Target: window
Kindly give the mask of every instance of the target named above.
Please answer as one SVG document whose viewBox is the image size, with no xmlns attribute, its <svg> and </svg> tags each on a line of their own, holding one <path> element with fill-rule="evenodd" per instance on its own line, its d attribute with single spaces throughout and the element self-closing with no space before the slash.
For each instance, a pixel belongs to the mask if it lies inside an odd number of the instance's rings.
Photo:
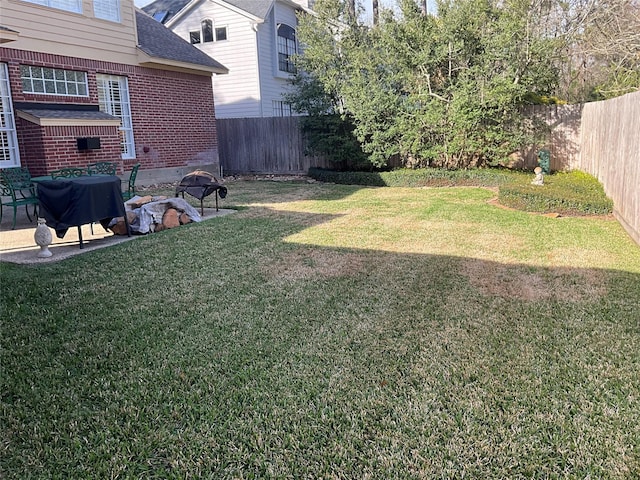
<svg viewBox="0 0 640 480">
<path fill-rule="evenodd" d="M 76 13 L 82 13 L 82 0 L 25 0 L 25 1 L 36 4 L 58 9 Z"/>
<path fill-rule="evenodd" d="M 121 124 L 120 128 L 121 136 L 121 150 L 123 159 L 130 159 L 135 158 L 135 149 L 128 88 L 128 82 L 126 77 L 105 75 L 98 74 L 96 77 L 100 110 L 108 114 L 121 118 Z"/>
<path fill-rule="evenodd" d="M 88 96 L 87 77 L 85 72 L 21 65 L 21 75 L 23 90 L 24 93 L 32 93 L 48 95 L 77 96 L 85 97 Z"/>
<path fill-rule="evenodd" d="M 218 27 L 214 29 L 213 21 L 209 19 L 206 19 L 201 22 L 201 29 L 199 30 L 189 32 L 191 44 L 209 43 L 210 42 L 226 40 L 227 38 L 227 27 Z"/>
<path fill-rule="evenodd" d="M 227 27 L 219 27 L 215 29 L 215 33 L 216 41 L 220 41 L 227 40 Z"/>
<path fill-rule="evenodd" d="M 111 21 L 116 22 L 120 22 L 120 4 L 119 0 L 93 0 L 94 12 L 94 16 L 97 18 Z"/>
<path fill-rule="evenodd" d="M 202 41 L 205 42 L 212 42 L 214 41 L 213 30 L 213 22 L 210 20 L 204 20 L 201 22 L 202 36 Z"/>
<path fill-rule="evenodd" d="M 278 70 L 289 73 L 295 73 L 296 71 L 293 61 L 293 56 L 297 53 L 296 40 L 296 34 L 293 28 L 285 24 L 278 24 L 277 29 L 278 59 Z"/>
<path fill-rule="evenodd" d="M 19 153 L 12 102 L 7 65 L 6 63 L 0 63 L 0 168 L 6 168 L 20 165 Z"/>
<path fill-rule="evenodd" d="M 291 106 L 290 104 L 282 101 L 272 101 L 273 111 L 273 117 L 284 117 L 292 115 Z"/>
</svg>

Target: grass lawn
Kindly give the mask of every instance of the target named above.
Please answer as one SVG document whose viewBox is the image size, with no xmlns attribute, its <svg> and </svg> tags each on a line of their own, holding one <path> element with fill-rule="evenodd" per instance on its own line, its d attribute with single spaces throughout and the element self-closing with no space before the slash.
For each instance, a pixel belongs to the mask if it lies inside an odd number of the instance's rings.
<svg viewBox="0 0 640 480">
<path fill-rule="evenodd" d="M 229 183 L 224 206 L 240 209 L 236 214 L 151 235 L 55 263 L 36 266 L 0 265 L 2 320 L 0 362 L 1 405 L 0 477 L 8 479 L 51 478 L 203 478 L 222 479 L 277 478 L 378 479 L 417 478 L 638 478 L 640 474 L 640 251 L 613 218 L 554 218 L 501 208 L 488 202 L 495 194 L 483 188 L 372 188 L 314 183 L 239 181 Z"/>
</svg>

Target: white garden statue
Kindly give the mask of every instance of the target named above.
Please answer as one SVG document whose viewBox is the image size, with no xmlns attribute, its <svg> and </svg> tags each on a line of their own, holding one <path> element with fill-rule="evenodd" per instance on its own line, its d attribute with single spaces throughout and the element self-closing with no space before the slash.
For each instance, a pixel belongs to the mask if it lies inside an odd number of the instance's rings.
<svg viewBox="0 0 640 480">
<path fill-rule="evenodd" d="M 40 246 L 40 250 L 37 255 L 38 257 L 43 258 L 47 258 L 52 256 L 52 252 L 48 248 L 52 241 L 52 235 L 48 227 L 44 218 L 38 218 L 38 224 L 35 230 L 34 237 L 35 243 Z"/>
<path fill-rule="evenodd" d="M 536 175 L 534 179 L 531 183 L 533 185 L 544 185 L 544 181 L 543 172 L 542 168 L 538 166 L 533 170 Z"/>
</svg>

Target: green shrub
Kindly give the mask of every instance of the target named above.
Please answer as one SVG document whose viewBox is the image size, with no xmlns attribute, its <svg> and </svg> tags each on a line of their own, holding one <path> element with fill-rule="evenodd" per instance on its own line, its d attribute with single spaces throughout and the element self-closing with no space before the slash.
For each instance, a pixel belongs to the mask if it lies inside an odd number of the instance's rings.
<svg viewBox="0 0 640 480">
<path fill-rule="evenodd" d="M 568 215 L 588 215 L 611 214 L 613 207 L 613 202 L 607 198 L 601 185 L 594 177 L 583 172 L 576 171 L 568 173 L 561 173 L 545 176 L 544 185 L 540 186 L 532 185 L 528 182 L 511 182 L 501 186 L 499 192 L 499 200 L 501 204 L 524 211 L 547 213 L 558 213 Z"/>
<path fill-rule="evenodd" d="M 433 168 L 417 169 L 400 169 L 387 172 L 340 172 L 316 168 L 311 168 L 308 175 L 317 180 L 330 183 L 371 186 L 420 187 L 468 186 L 491 187 L 499 187 L 499 200 L 501 204 L 524 211 L 544 213 L 557 213 L 567 215 L 599 215 L 612 213 L 613 203 L 605 194 L 601 184 L 593 176 L 578 171 L 546 175 L 543 186 L 531 185 L 534 175 L 530 172 L 519 172 L 502 169 L 478 169 L 450 170 Z"/>
<path fill-rule="evenodd" d="M 386 172 L 340 172 L 316 168 L 311 168 L 308 175 L 319 181 L 341 184 L 376 186 L 415 187 L 466 186 L 477 186 L 494 187 L 524 176 L 522 173 L 501 169 L 476 169 L 450 170 L 434 168 L 414 169 L 399 169 Z"/>
</svg>

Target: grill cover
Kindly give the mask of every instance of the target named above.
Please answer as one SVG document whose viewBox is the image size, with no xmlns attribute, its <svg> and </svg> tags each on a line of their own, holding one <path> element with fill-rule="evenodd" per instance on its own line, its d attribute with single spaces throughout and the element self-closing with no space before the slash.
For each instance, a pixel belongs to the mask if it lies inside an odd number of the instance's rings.
<svg viewBox="0 0 640 480">
<path fill-rule="evenodd" d="M 227 188 L 220 184 L 217 178 L 213 174 L 201 170 L 197 170 L 184 176 L 176 188 L 176 198 L 181 192 L 183 199 L 186 193 L 200 200 L 200 207 L 201 215 L 203 215 L 203 199 L 207 196 L 216 193 L 216 211 L 218 211 L 218 197 L 225 198 L 227 194 Z"/>
<path fill-rule="evenodd" d="M 176 196 L 180 193 L 186 193 L 200 200 L 208 196 L 217 191 L 217 193 L 221 198 L 225 198 L 227 194 L 227 188 L 220 184 L 217 178 L 213 174 L 199 169 L 184 176 L 176 188 Z"/>
</svg>

